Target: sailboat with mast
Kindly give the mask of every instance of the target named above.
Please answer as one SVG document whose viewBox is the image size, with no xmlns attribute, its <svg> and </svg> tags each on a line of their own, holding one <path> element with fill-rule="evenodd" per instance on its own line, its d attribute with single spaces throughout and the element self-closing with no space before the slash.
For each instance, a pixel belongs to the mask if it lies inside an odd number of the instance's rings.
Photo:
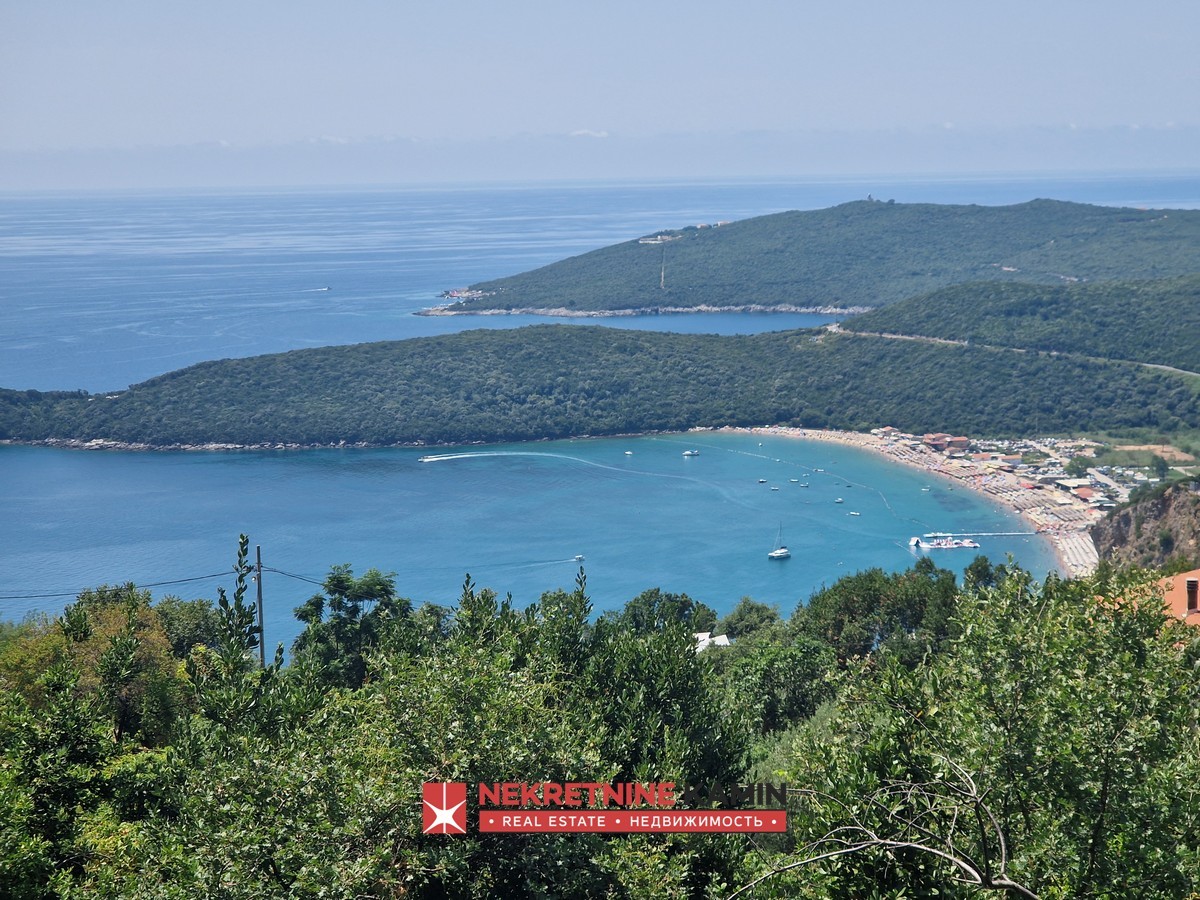
<svg viewBox="0 0 1200 900">
<path fill-rule="evenodd" d="M 782 525 L 780 525 L 776 543 L 774 548 L 767 555 L 770 560 L 780 560 L 790 558 L 790 552 L 782 540 Z"/>
</svg>

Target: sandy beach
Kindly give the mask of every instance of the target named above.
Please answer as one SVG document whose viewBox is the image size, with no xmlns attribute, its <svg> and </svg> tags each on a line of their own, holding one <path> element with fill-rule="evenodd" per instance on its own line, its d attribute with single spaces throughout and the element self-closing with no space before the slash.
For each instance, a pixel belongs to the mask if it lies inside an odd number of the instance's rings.
<svg viewBox="0 0 1200 900">
<path fill-rule="evenodd" d="M 884 455 L 893 461 L 945 478 L 996 501 L 1017 512 L 1052 543 L 1061 572 L 1071 577 L 1092 573 L 1098 563 L 1098 555 L 1088 530 L 1101 514 L 1083 501 L 1064 491 L 1051 488 L 1029 489 L 1014 473 L 966 458 L 950 458 L 912 441 L 911 437 L 888 437 L 866 433 L 773 426 L 730 430 L 837 443 Z"/>
</svg>

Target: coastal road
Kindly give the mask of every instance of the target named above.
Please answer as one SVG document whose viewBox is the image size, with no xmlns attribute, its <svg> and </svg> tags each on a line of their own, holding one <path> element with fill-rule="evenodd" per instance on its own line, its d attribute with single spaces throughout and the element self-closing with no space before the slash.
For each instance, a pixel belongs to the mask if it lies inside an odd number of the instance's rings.
<svg viewBox="0 0 1200 900">
<path fill-rule="evenodd" d="M 974 343 L 975 347 L 985 349 L 1018 353 L 1033 353 L 1051 356 L 1077 357 L 1093 362 L 1122 363 L 1200 379 L 1200 372 L 1191 371 L 1165 365 L 1132 360 L 1090 356 L 1086 355 L 1000 345 Z M 939 338 L 929 336 L 847 330 L 835 322 L 824 326 L 825 331 L 850 336 L 912 341 L 943 345 L 972 346 L 971 342 L 966 340 Z"/>
</svg>

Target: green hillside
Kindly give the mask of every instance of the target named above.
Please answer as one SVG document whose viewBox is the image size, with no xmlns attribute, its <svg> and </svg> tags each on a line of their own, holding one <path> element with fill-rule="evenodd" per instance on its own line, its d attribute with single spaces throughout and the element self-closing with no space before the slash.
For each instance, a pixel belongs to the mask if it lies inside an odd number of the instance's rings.
<svg viewBox="0 0 1200 900">
<path fill-rule="evenodd" d="M 1048 284 L 1166 277 L 1200 272 L 1200 211 L 1153 211 L 1102 207 L 1046 200 L 1004 207 L 854 202 L 823 210 L 787 212 L 716 226 L 661 232 L 655 244 L 632 240 L 571 258 L 526 273 L 471 285 L 483 295 L 457 302 L 451 309 L 466 312 L 487 309 L 560 309 L 574 312 L 706 307 L 876 307 L 963 282 L 990 281 Z"/>
<path fill-rule="evenodd" d="M 149 444 L 433 444 L 508 441 L 685 429 L 700 426 L 789 424 L 860 429 L 890 424 L 912 431 L 943 430 L 988 434 L 1152 428 L 1164 433 L 1200 423 L 1200 402 L 1191 380 L 1127 363 L 1104 363 L 1079 356 L 1026 353 L 981 347 L 801 331 L 744 336 L 683 335 L 569 326 L 540 326 L 511 330 L 483 330 L 431 338 L 305 350 L 253 358 L 208 362 L 162 376 L 112 396 L 0 391 L 0 439 L 100 439 Z"/>
<path fill-rule="evenodd" d="M 1192 371 L 1200 371 L 1200 274 L 1177 278 L 1135 282 L 1124 281 L 1065 285 L 1045 285 L 978 283 L 954 286 L 923 297 L 911 298 L 847 321 L 842 326 L 853 331 L 927 336 L 944 339 L 977 341 L 981 343 L 1166 365 Z"/>
</svg>

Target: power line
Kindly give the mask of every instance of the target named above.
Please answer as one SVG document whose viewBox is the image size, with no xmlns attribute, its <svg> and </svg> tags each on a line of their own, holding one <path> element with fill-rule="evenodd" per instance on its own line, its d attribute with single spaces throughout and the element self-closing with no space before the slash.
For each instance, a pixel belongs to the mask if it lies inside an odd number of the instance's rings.
<svg viewBox="0 0 1200 900">
<path fill-rule="evenodd" d="M 28 601 L 74 599 L 84 593 L 95 590 L 99 585 L 94 584 L 80 589 L 25 593 L 13 593 L 0 591 L 0 603 Z M 133 583 L 127 581 L 104 586 L 111 588 L 123 588 L 130 584 L 137 590 L 173 586 L 236 576 L 236 572 L 232 568 L 225 571 L 211 574 L 150 582 Z M 260 571 L 273 573 L 319 587 L 325 587 L 325 581 L 263 565 Z"/>
<path fill-rule="evenodd" d="M 263 571 L 270 572 L 281 575 L 321 587 L 324 587 L 325 582 L 312 579 L 308 577 L 288 572 L 267 566 L 262 566 Z"/>
<path fill-rule="evenodd" d="M 13 601 L 75 598 L 85 592 L 94 590 L 98 587 L 94 584 L 88 587 L 76 590 L 21 594 L 17 594 L 0 592 L 0 602 Z M 133 583 L 134 589 L 144 589 L 177 585 L 226 577 L 236 574 L 232 569 L 224 572 L 156 582 Z M 320 587 L 324 587 L 324 581 L 263 565 L 261 571 L 274 573 Z M 125 587 L 128 582 L 106 586 L 109 587 Z"/>
<path fill-rule="evenodd" d="M 88 591 L 94 590 L 98 586 L 94 585 L 80 590 L 29 594 L 16 594 L 0 593 L 0 602 L 8 601 L 74 598 Z M 226 577 L 237 574 L 231 570 L 224 572 L 187 578 L 147 583 L 133 584 L 134 589 L 142 589 L 175 585 Z M 124 582 L 116 585 L 108 585 L 108 587 L 124 587 L 131 582 Z"/>
</svg>

